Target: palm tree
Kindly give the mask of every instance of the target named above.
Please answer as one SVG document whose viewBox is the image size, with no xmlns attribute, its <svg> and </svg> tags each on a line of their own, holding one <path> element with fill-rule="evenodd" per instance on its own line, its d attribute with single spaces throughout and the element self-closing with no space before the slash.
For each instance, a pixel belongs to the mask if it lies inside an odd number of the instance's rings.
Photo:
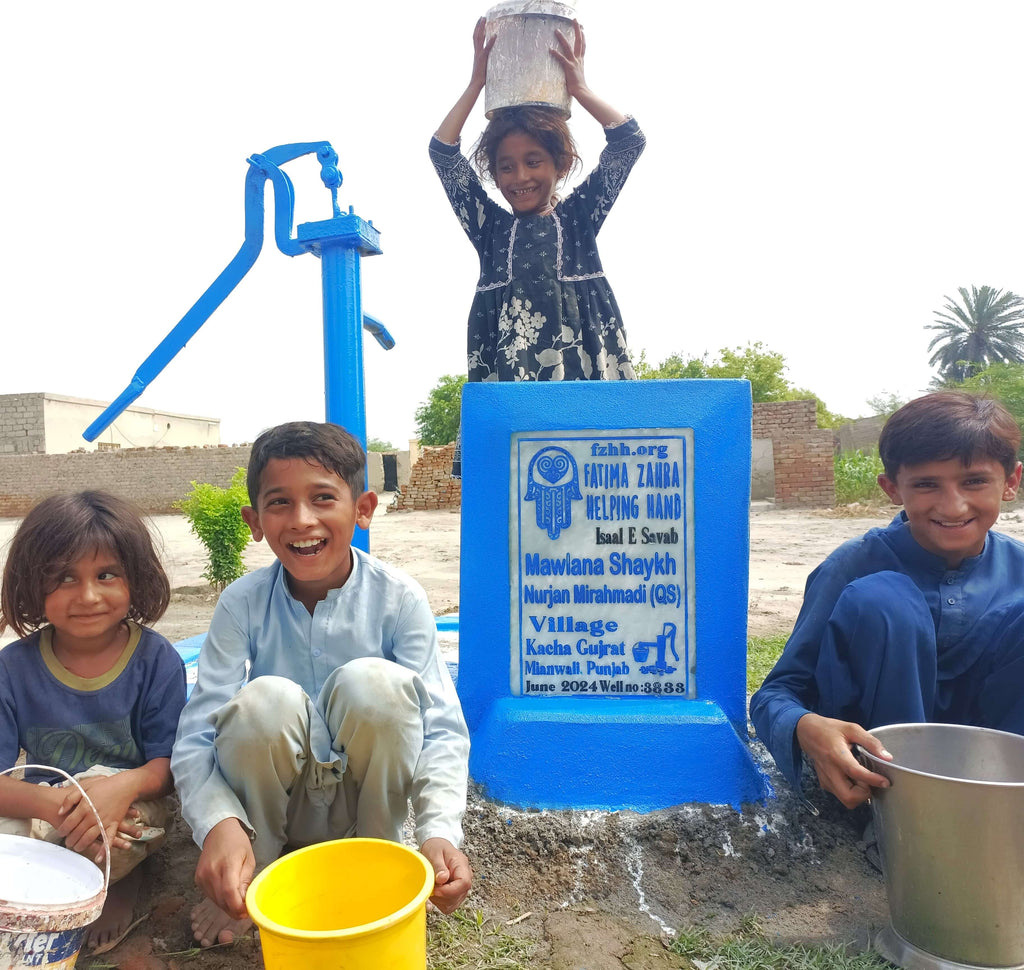
<svg viewBox="0 0 1024 970">
<path fill-rule="evenodd" d="M 959 288 L 962 306 L 947 296 L 943 310 L 935 313 L 936 322 L 924 328 L 938 332 L 928 345 L 929 351 L 938 346 L 928 363 L 938 367 L 941 381 L 959 383 L 993 363 L 1024 363 L 1024 299 L 1012 292 L 986 286 L 972 287 L 970 294 L 964 286 Z"/>
</svg>

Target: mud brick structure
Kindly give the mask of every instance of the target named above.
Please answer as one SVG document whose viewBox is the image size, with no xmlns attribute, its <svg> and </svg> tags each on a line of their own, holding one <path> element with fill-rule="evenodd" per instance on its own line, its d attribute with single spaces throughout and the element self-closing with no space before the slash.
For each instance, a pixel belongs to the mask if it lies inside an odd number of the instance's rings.
<svg viewBox="0 0 1024 970">
<path fill-rule="evenodd" d="M 772 443 L 774 474 L 774 495 L 776 505 L 782 507 L 832 507 L 835 503 L 834 474 L 834 434 L 832 430 L 818 428 L 816 422 L 816 401 L 804 400 L 753 404 L 753 439 L 770 439 Z"/>
<path fill-rule="evenodd" d="M 400 511 L 458 509 L 461 503 L 461 481 L 451 478 L 451 473 L 455 444 L 436 447 L 421 447 L 419 460 L 411 468 L 408 485 L 399 489 L 387 511 Z"/>
</svg>

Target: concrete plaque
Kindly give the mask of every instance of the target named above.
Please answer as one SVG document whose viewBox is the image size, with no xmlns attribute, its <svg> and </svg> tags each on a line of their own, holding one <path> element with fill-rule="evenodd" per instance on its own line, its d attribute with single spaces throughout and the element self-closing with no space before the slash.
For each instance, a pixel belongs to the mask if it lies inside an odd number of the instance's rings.
<svg viewBox="0 0 1024 970">
<path fill-rule="evenodd" d="M 693 430 L 686 428 L 661 429 L 573 430 L 513 434 L 511 442 L 509 572 L 512 582 L 510 693 L 546 697 L 573 695 L 695 698 L 696 668 L 693 520 Z"/>
<path fill-rule="evenodd" d="M 527 807 L 651 810 L 687 802 L 739 805 L 765 797 L 766 784 L 747 747 L 746 634 L 751 418 L 750 385 L 731 380 L 486 382 L 466 384 L 462 400 L 463 479 L 458 691 L 471 736 L 470 774 L 494 800 Z"/>
</svg>

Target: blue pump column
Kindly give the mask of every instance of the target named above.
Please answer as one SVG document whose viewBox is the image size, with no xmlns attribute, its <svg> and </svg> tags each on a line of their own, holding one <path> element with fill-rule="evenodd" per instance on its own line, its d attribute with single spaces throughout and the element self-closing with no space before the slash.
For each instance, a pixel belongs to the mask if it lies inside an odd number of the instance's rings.
<svg viewBox="0 0 1024 970">
<path fill-rule="evenodd" d="M 380 254 L 379 231 L 351 211 L 342 215 L 336 196 L 342 180 L 334 150 L 327 141 L 280 145 L 250 157 L 245 190 L 245 240 L 238 254 L 142 364 L 126 388 L 83 433 L 86 440 L 92 441 L 138 398 L 245 276 L 261 252 L 264 230 L 263 188 L 268 180 L 273 186 L 275 205 L 274 236 L 280 251 L 292 257 L 310 251 L 321 258 L 324 334 L 326 420 L 345 426 L 366 447 L 366 427 L 361 330 L 367 329 L 386 350 L 394 347 L 394 340 L 378 319 L 363 315 L 361 303 L 360 256 Z M 321 163 L 321 180 L 331 193 L 333 219 L 298 226 L 296 238 L 291 236 L 294 205 L 293 183 L 280 167 L 284 163 L 314 152 Z M 353 541 L 358 548 L 368 551 L 368 534 L 358 529 Z"/>
<path fill-rule="evenodd" d="M 325 221 L 300 224 L 297 228 L 297 240 L 303 248 L 318 255 L 321 260 L 324 336 L 324 359 L 326 420 L 344 427 L 357 437 L 365 451 L 366 443 L 366 422 L 363 365 L 363 315 L 361 301 L 360 256 L 380 254 L 379 232 L 368 222 L 355 215 L 350 208 L 349 213 Z M 357 528 L 352 543 L 364 551 L 369 551 L 368 532 Z"/>
</svg>

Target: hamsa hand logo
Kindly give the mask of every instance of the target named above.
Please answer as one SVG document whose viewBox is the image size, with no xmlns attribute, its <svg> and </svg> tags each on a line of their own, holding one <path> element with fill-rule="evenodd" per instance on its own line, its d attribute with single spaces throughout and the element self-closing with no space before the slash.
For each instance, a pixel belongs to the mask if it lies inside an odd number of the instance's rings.
<svg viewBox="0 0 1024 970">
<path fill-rule="evenodd" d="M 569 452 L 560 447 L 548 446 L 537 452 L 529 463 L 527 487 L 523 501 L 535 501 L 537 527 L 547 531 L 548 536 L 553 540 L 558 538 L 562 530 L 571 526 L 571 501 L 582 499 L 576 462 Z"/>
</svg>

